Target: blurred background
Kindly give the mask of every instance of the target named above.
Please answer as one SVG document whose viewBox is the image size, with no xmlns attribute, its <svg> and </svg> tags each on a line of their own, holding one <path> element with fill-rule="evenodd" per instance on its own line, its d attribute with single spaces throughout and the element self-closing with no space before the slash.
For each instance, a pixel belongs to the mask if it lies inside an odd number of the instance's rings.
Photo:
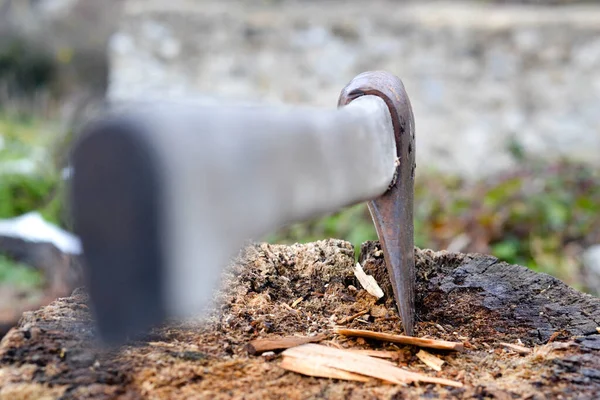
<svg viewBox="0 0 600 400">
<path fill-rule="evenodd" d="M 235 100 L 335 107 L 340 89 L 355 75 L 366 70 L 386 69 L 402 78 L 412 101 L 417 129 L 416 245 L 439 250 L 490 253 L 504 260 L 554 275 L 574 287 L 596 295 L 600 294 L 600 1 L 550 0 L 444 2 L 383 0 L 261 0 L 0 0 L 0 331 L 26 309 L 68 292 L 80 283 L 78 239 L 71 234 L 64 193 L 69 146 L 82 122 L 94 116 L 108 103 L 149 96 L 165 98 L 193 94 L 211 101 Z M 265 240 L 288 243 L 332 237 L 347 239 L 358 248 L 363 241 L 377 238 L 365 205 L 358 205 L 332 215 L 271 233 Z"/>
</svg>

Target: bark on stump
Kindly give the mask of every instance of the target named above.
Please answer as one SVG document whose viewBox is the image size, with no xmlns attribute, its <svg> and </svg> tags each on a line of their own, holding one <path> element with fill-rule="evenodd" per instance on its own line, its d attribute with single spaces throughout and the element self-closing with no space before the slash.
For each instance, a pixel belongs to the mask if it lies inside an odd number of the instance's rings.
<svg viewBox="0 0 600 400">
<path fill-rule="evenodd" d="M 365 271 L 376 278 L 387 295 L 378 300 L 360 288 L 353 274 L 354 252 L 349 242 L 328 240 L 309 244 L 288 246 L 260 244 L 246 249 L 226 274 L 215 311 L 200 324 L 196 321 L 174 323 L 151 332 L 145 337 L 114 351 L 102 351 L 96 344 L 85 292 L 80 290 L 37 311 L 25 313 L 18 326 L 12 329 L 0 343 L 0 399 L 61 398 L 183 399 L 188 398 L 329 398 L 334 399 L 447 397 L 468 398 L 600 398 L 600 299 L 575 291 L 554 278 L 486 256 L 415 250 L 418 272 L 418 312 L 417 335 L 464 342 L 467 351 L 458 353 L 432 351 L 446 362 L 439 373 L 428 369 L 416 356 L 417 348 L 335 335 L 331 328 L 343 322 L 343 327 L 400 334 L 402 331 L 378 243 L 364 243 L 360 259 Z M 463 382 L 466 387 L 458 389 L 425 384 L 403 387 L 376 382 L 362 383 L 306 377 L 280 369 L 280 358 L 248 355 L 246 345 L 253 339 L 325 333 L 328 341 L 345 348 L 397 351 L 397 363 L 404 368 Z M 501 343 L 521 344 L 534 349 L 530 354 L 522 355 Z M 361 313 L 358 318 L 346 318 Z"/>
</svg>

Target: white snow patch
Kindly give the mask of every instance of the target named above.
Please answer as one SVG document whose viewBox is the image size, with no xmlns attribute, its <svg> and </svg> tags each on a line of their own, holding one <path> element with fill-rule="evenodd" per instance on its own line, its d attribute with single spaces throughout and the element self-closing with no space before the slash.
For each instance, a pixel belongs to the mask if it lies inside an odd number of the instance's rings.
<svg viewBox="0 0 600 400">
<path fill-rule="evenodd" d="M 0 235 L 14 237 L 33 242 L 49 242 L 53 244 L 60 250 L 65 253 L 76 254 L 81 254 L 81 244 L 78 237 L 44 220 L 38 212 L 32 212 L 10 219 L 0 220 Z"/>
</svg>

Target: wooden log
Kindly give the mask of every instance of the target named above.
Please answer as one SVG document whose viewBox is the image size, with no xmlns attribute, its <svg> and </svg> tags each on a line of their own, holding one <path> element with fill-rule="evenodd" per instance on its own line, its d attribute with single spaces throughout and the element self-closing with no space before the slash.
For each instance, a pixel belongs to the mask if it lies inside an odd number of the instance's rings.
<svg viewBox="0 0 600 400">
<path fill-rule="evenodd" d="M 453 327 L 469 326 L 481 322 L 479 329 L 481 336 L 492 336 L 502 331 L 519 330 L 520 339 L 529 344 L 542 344 L 547 342 L 554 333 L 564 330 L 571 335 L 593 335 L 600 323 L 600 299 L 580 292 L 549 275 L 535 272 L 522 266 L 508 264 L 488 255 L 439 252 L 416 250 L 415 256 L 418 269 L 416 296 L 417 316 L 422 321 L 441 321 Z M 394 297 L 385 270 L 379 242 L 367 242 L 362 245 L 359 261 L 365 272 L 373 276 L 380 285 L 388 298 Z M 452 311 L 447 310 L 451 305 Z"/>
<path fill-rule="evenodd" d="M 217 296 L 219 307 L 201 326 L 194 322 L 176 323 L 157 329 L 119 349 L 107 352 L 95 346 L 95 331 L 85 291 L 81 290 L 36 311 L 26 313 L 0 343 L 0 398 L 14 399 L 25 398 L 127 398 L 182 399 L 195 397 L 259 399 L 325 397 L 332 399 L 357 398 L 419 398 L 424 396 L 459 398 L 556 398 L 561 397 L 600 398 L 600 335 L 597 331 L 600 300 L 573 290 L 555 279 L 481 255 L 468 255 L 416 250 L 418 321 L 415 334 L 465 343 L 465 352 L 445 352 L 442 371 L 423 370 L 424 366 L 411 349 L 389 343 L 339 336 L 327 343 L 364 356 L 389 355 L 388 362 L 414 372 L 419 370 L 432 377 L 462 382 L 462 389 L 431 384 L 386 385 L 372 378 L 369 383 L 344 380 L 341 376 L 363 380 L 364 375 L 351 371 L 334 379 L 306 377 L 279 368 L 281 358 L 251 357 L 244 347 L 258 336 L 302 336 L 333 326 L 333 315 L 342 318 L 368 309 L 370 315 L 350 321 L 343 327 L 384 332 L 394 335 L 403 333 L 395 308 L 379 247 L 376 243 L 366 244 L 367 253 L 361 256 L 365 272 L 375 277 L 386 295 L 378 300 L 363 290 L 356 290 L 354 249 L 345 241 L 329 240 L 314 243 L 288 246 L 262 244 L 247 248 L 225 276 L 224 289 Z M 315 375 L 332 373 L 330 365 L 298 361 L 293 368 L 313 368 Z M 502 343 L 522 343 L 533 352 L 521 355 L 504 350 Z M 305 298 L 298 309 L 290 309 L 289 304 L 301 297 Z"/>
</svg>

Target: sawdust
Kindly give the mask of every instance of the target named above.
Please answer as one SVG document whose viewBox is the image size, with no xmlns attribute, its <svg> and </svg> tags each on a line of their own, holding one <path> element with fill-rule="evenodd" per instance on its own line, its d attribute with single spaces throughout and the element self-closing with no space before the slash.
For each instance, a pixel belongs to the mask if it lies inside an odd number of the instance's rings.
<svg viewBox="0 0 600 400">
<path fill-rule="evenodd" d="M 418 315 L 416 335 L 465 343 L 466 352 L 429 351 L 445 362 L 439 372 L 433 371 L 416 357 L 418 348 L 334 335 L 331 328 L 345 321 L 343 327 L 399 334 L 403 333 L 383 263 L 383 256 L 376 243 L 366 243 L 360 261 L 367 273 L 374 276 L 386 295 L 378 300 L 360 288 L 353 273 L 354 251 L 349 242 L 328 240 L 309 244 L 289 246 L 261 244 L 247 248 L 226 274 L 215 311 L 202 324 L 192 321 L 165 326 L 150 333 L 143 339 L 111 352 L 101 351 L 96 347 L 85 292 L 81 290 L 42 309 L 24 315 L 18 327 L 9 332 L 0 345 L 0 399 L 42 398 L 201 399 L 291 399 L 324 398 L 333 399 L 488 398 L 600 398 L 600 351 L 595 349 L 595 332 L 582 332 L 594 323 L 593 312 L 600 310 L 600 300 L 585 296 L 553 281 L 556 286 L 543 292 L 530 282 L 531 296 L 525 297 L 512 279 L 524 281 L 532 272 L 525 270 L 522 277 L 487 256 L 438 253 L 416 250 L 418 274 Z M 328 336 L 322 344 L 343 348 L 390 351 L 398 355 L 392 362 L 410 370 L 465 383 L 464 388 L 452 388 L 426 384 L 399 386 L 374 382 L 363 383 L 307 377 L 279 368 L 280 357 L 249 356 L 246 346 L 253 339 L 322 333 Z M 558 312 L 562 306 L 572 308 L 569 324 L 551 313 L 529 319 L 547 303 Z M 522 356 L 504 347 L 503 342 L 531 347 L 535 351 Z M 512 289 L 516 308 L 502 302 Z M 545 331 L 561 332 L 546 346 Z M 588 335 L 572 345 L 565 345 L 575 334 Z M 495 268 L 510 270 L 504 279 L 498 278 Z M 536 281 L 545 288 L 549 284 L 544 275 Z M 546 303 L 537 303 L 537 295 L 546 297 Z M 531 313 L 521 313 L 521 306 L 531 309 Z"/>
</svg>

